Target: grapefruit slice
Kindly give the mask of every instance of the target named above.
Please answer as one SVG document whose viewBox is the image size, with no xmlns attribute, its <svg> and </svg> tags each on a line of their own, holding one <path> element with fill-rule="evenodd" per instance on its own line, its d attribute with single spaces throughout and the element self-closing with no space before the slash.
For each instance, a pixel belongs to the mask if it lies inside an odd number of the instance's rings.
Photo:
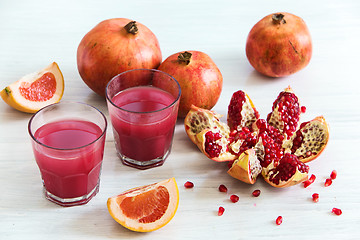
<svg viewBox="0 0 360 240">
<path fill-rule="evenodd" d="M 17 81 L 4 88 L 0 93 L 1 97 L 8 105 L 20 111 L 30 113 L 35 113 L 40 109 L 50 104 L 59 102 L 62 97 L 64 89 L 64 79 L 59 67 L 55 61 L 48 66 L 40 71 L 29 74 L 23 77 Z"/>
<path fill-rule="evenodd" d="M 156 230 L 166 225 L 174 216 L 177 210 L 179 201 L 179 193 L 177 184 L 174 178 L 171 178 L 160 182 L 131 189 L 120 194 L 109 198 L 107 202 L 107 206 L 110 214 L 114 219 L 117 222 L 123 226 L 133 231 L 142 232 L 148 232 Z"/>
</svg>

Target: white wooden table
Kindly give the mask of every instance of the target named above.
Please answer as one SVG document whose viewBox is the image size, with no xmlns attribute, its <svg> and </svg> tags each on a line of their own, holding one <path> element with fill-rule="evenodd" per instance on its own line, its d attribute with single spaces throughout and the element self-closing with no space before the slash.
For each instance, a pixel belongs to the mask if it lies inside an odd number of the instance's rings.
<svg viewBox="0 0 360 240">
<path fill-rule="evenodd" d="M 284 189 L 275 189 L 260 179 L 255 185 L 247 185 L 226 174 L 227 166 L 207 159 L 187 138 L 181 121 L 177 123 L 171 156 L 162 167 L 142 171 L 124 166 L 116 156 L 111 127 L 108 132 L 99 194 L 86 205 L 77 207 L 63 208 L 48 201 L 43 196 L 39 171 L 35 163 L 27 130 L 27 124 L 31 115 L 15 111 L 0 100 L 0 239 L 200 239 L 289 239 L 359 239 L 360 231 L 359 150 L 360 140 L 359 74 L 360 38 L 360 2 L 355 0 L 331 1 L 245 1 L 241 0 L 207 1 L 149 1 L 143 0 L 123 1 L 24 1 L 2 0 L 0 4 L 0 85 L 1 89 L 24 75 L 41 69 L 56 60 L 64 75 L 66 84 L 63 99 L 85 102 L 97 107 L 108 116 L 105 101 L 88 89 L 79 76 L 76 64 L 76 49 L 83 35 L 102 20 L 115 17 L 124 17 L 136 20 L 148 26 L 158 37 L 164 58 L 178 51 L 200 50 L 211 56 L 223 73 L 224 85 L 221 97 L 214 110 L 226 115 L 228 103 L 233 92 L 240 89 L 247 91 L 263 118 L 270 111 L 272 103 L 279 92 L 290 84 L 308 110 L 303 120 L 323 114 L 330 125 L 331 137 L 327 148 L 319 158 L 310 163 L 310 172 L 317 176 L 315 183 L 305 189 L 300 185 Z M 264 16 L 277 11 L 287 11 L 302 17 L 309 27 L 313 40 L 313 57 L 308 67 L 289 77 L 278 79 L 269 79 L 255 72 L 245 57 L 245 44 L 247 35 L 253 25 Z M 160 230 L 145 234 L 132 232 L 120 226 L 111 218 L 106 207 L 107 198 L 130 188 L 155 182 L 175 176 L 179 186 L 180 202 L 178 210 L 172 221 Z M 324 188 L 323 183 L 333 169 L 337 169 L 338 177 L 329 188 Z M 226 194 L 218 192 L 219 184 L 225 184 L 230 191 Z M 341 208 L 343 213 L 340 217 L 330 213 L 333 207 Z M 230 194 L 237 194 L 241 199 L 235 204 L 229 201 Z M 316 192 L 320 194 L 320 202 L 313 203 L 310 196 Z M 194 189 L 184 189 L 183 184 L 189 180 L 195 184 Z M 257 198 L 250 196 L 253 189 L 261 189 L 261 195 Z M 217 216 L 217 208 L 222 205 L 226 210 L 222 217 Z M 278 226 L 273 222 L 281 214 L 284 219 L 282 225 Z"/>
</svg>

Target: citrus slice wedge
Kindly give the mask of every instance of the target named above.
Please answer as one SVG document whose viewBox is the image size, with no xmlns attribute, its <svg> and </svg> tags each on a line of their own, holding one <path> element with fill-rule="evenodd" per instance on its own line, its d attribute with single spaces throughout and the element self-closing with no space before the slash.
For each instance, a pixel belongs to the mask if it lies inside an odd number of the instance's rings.
<svg viewBox="0 0 360 240">
<path fill-rule="evenodd" d="M 29 74 L 25 76 L 13 83 L 3 89 L 0 93 L 3 100 L 10 106 L 20 111 L 30 113 L 35 113 L 40 109 L 50 104 L 59 102 L 62 97 L 64 89 L 64 79 L 59 67 L 55 61 L 48 66 L 40 71 Z"/>
<path fill-rule="evenodd" d="M 177 184 L 174 178 L 171 178 L 160 182 L 131 189 L 120 194 L 109 198 L 107 202 L 107 206 L 110 214 L 114 219 L 117 222 L 123 226 L 133 231 L 142 232 L 148 232 L 156 230 L 166 225 L 174 216 L 177 210 L 179 201 L 179 193 Z"/>
</svg>

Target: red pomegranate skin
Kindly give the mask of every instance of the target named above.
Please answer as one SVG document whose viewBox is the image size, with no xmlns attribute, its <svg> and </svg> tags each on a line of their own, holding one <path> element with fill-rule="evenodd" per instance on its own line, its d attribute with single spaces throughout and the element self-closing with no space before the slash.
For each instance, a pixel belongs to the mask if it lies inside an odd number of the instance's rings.
<svg viewBox="0 0 360 240">
<path fill-rule="evenodd" d="M 281 77 L 290 75 L 306 67 L 310 61 L 312 54 L 312 42 L 310 33 L 303 19 L 290 13 L 275 13 L 275 15 L 282 14 L 285 21 L 277 22 L 273 20 L 273 14 L 268 15 L 255 24 L 249 33 L 246 44 L 246 55 L 251 65 L 259 72 L 270 77 Z"/>
<path fill-rule="evenodd" d="M 115 18 L 105 20 L 99 23 L 84 36 L 79 45 L 77 51 L 77 62 L 79 74 L 85 83 L 95 92 L 101 96 L 105 96 L 105 89 L 108 82 L 116 75 L 127 70 L 140 68 L 153 69 L 158 67 L 162 60 L 162 56 L 158 40 L 152 31 L 141 23 L 136 22 L 138 30 L 137 34 L 130 33 L 123 27 L 133 20 L 123 18 Z"/>
<path fill-rule="evenodd" d="M 181 95 L 178 115 L 179 119 L 185 117 L 192 105 L 194 105 L 201 108 L 210 110 L 217 102 L 222 91 L 223 79 L 221 72 L 214 62 L 207 54 L 200 51 L 185 51 L 192 54 L 189 64 L 179 61 L 178 57 L 181 52 L 176 53 L 170 56 L 160 65 L 158 69 L 172 75 L 179 83 L 181 87 Z"/>
</svg>

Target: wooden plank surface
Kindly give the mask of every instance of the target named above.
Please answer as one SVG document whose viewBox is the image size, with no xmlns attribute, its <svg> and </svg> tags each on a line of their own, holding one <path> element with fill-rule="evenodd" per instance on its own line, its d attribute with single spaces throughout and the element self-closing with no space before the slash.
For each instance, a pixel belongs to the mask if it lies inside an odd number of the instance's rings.
<svg viewBox="0 0 360 240">
<path fill-rule="evenodd" d="M 310 172 L 317 176 L 316 183 L 305 189 L 300 185 L 284 189 L 273 188 L 260 179 L 255 185 L 247 185 L 226 174 L 227 166 L 207 159 L 189 140 L 184 131 L 183 122 L 179 120 L 176 127 L 172 153 L 162 167 L 141 171 L 124 166 L 116 156 L 111 126 L 108 130 L 101 179 L 100 192 L 85 206 L 62 208 L 43 198 L 40 174 L 34 159 L 26 126 L 31 115 L 15 111 L 0 100 L 0 239 L 211 239 L 306 239 L 358 239 L 360 232 L 360 194 L 358 182 L 360 131 L 359 82 L 360 2 L 348 0 L 340 1 L 238 1 L 234 0 L 216 1 L 142 1 L 138 0 L 128 1 L 20 1 L 1 0 L 0 5 L 0 89 L 4 88 L 24 75 L 41 69 L 53 61 L 57 62 L 65 77 L 65 92 L 62 99 L 85 102 L 97 107 L 108 117 L 105 101 L 88 89 L 79 76 L 76 64 L 76 49 L 82 37 L 101 20 L 116 17 L 124 17 L 136 20 L 148 26 L 158 36 L 164 59 L 175 52 L 189 50 L 200 50 L 211 56 L 223 74 L 224 82 L 222 94 L 214 110 L 226 116 L 227 106 L 234 91 L 243 89 L 249 94 L 263 118 L 271 109 L 272 103 L 280 91 L 290 84 L 307 110 L 303 120 L 308 120 L 318 115 L 324 115 L 331 127 L 331 138 L 325 151 L 318 159 L 310 163 Z M 309 27 L 313 40 L 313 57 L 307 68 L 289 77 L 277 79 L 270 79 L 255 72 L 246 59 L 245 50 L 246 37 L 252 26 L 264 16 L 277 11 L 287 11 L 302 17 Z M 118 225 L 108 213 L 106 206 L 107 198 L 130 188 L 155 182 L 175 176 L 179 186 L 180 200 L 178 211 L 170 223 L 158 231 L 146 234 L 132 232 Z M 329 188 L 324 188 L 323 183 L 333 169 L 337 169 L 338 177 Z M 225 184 L 229 190 L 228 194 L 220 193 L 217 188 L 220 184 Z M 340 217 L 330 213 L 333 207 L 341 208 L 343 213 Z M 229 201 L 230 194 L 237 194 L 241 199 L 235 204 Z M 313 203 L 310 196 L 315 192 L 320 194 L 319 203 Z M 184 189 L 183 184 L 189 180 L 195 184 L 194 189 Z M 257 198 L 250 196 L 253 189 L 261 189 L 261 195 Z M 282 225 L 278 227 L 274 222 L 280 214 L 284 219 Z M 226 209 L 222 217 L 217 216 L 217 210 L 220 205 Z"/>
</svg>

